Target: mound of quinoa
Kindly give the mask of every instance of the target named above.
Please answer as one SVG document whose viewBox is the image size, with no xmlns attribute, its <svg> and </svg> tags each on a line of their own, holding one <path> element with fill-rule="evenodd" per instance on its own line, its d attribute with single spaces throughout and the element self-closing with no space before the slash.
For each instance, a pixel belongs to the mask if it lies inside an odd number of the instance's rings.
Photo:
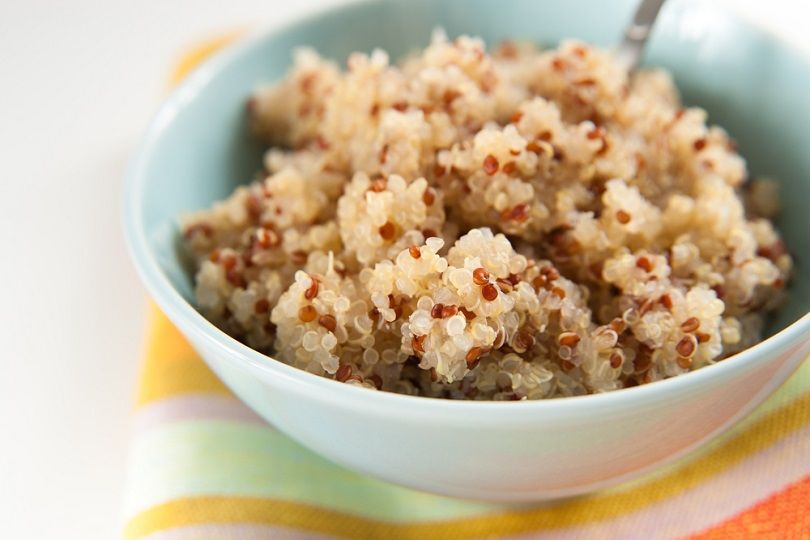
<svg viewBox="0 0 810 540">
<path fill-rule="evenodd" d="M 480 400 L 523 400 L 604 392 L 676 376 L 726 358 L 760 340 L 764 316 L 778 304 L 793 264 L 770 220 L 778 209 L 772 182 L 751 180 L 733 142 L 722 128 L 706 125 L 706 111 L 682 106 L 669 74 L 657 69 L 628 74 L 607 52 L 570 40 L 551 50 L 504 42 L 488 54 L 481 40 L 465 37 L 451 41 L 438 31 L 428 49 L 393 66 L 384 51 L 349 56 L 346 70 L 308 50 L 298 51 L 292 71 L 278 84 L 256 90 L 247 106 L 253 130 L 269 144 L 261 175 L 220 203 L 182 218 L 183 236 L 196 264 L 196 297 L 200 311 L 225 332 L 288 364 L 345 383 L 413 395 Z"/>
</svg>

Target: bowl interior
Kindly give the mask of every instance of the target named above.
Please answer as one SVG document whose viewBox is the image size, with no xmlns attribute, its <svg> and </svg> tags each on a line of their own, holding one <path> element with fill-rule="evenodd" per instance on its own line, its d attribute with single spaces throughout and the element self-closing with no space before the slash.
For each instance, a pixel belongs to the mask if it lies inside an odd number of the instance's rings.
<svg viewBox="0 0 810 540">
<path fill-rule="evenodd" d="M 567 37 L 579 38 L 606 47 L 616 43 L 636 3 L 632 0 L 606 3 L 583 0 L 514 0 L 496 3 L 485 0 L 398 0 L 387 2 L 365 2 L 337 9 L 252 40 L 225 53 L 202 67 L 174 94 L 155 120 L 132 180 L 129 203 L 135 227 L 142 230 L 151 253 L 163 273 L 186 300 L 193 301 L 191 277 L 180 254 L 177 217 L 181 212 L 205 207 L 229 194 L 236 185 L 249 181 L 260 166 L 262 147 L 247 134 L 244 102 L 254 86 L 281 78 L 290 64 L 293 48 L 311 45 L 323 55 L 342 62 L 350 52 L 384 48 L 395 58 L 426 45 L 435 26 L 443 26 L 450 36 L 465 34 L 482 36 L 489 45 L 506 38 L 553 44 Z M 647 63 L 671 70 L 687 104 L 699 105 L 709 111 L 710 122 L 724 126 L 737 141 L 753 175 L 771 175 L 780 181 L 784 209 L 778 224 L 799 264 L 788 302 L 769 324 L 771 334 L 804 316 L 810 305 L 810 275 L 801 255 L 810 251 L 810 153 L 801 148 L 810 117 L 804 94 L 810 86 L 810 72 L 807 61 L 773 36 L 713 6 L 689 0 L 672 1 L 664 8 L 648 51 Z"/>
</svg>

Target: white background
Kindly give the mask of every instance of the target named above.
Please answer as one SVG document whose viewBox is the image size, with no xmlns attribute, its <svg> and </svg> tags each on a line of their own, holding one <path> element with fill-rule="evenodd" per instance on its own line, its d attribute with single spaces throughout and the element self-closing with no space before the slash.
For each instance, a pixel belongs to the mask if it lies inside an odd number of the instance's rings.
<svg viewBox="0 0 810 540">
<path fill-rule="evenodd" d="M 0 0 L 0 317 L 0 538 L 115 538 L 120 536 L 120 505 L 124 479 L 130 415 L 143 343 L 145 294 L 126 255 L 120 224 L 122 180 L 125 164 L 166 89 L 167 76 L 179 54 L 202 39 L 233 29 L 273 26 L 336 1 L 329 0 L 272 1 L 144 0 L 125 3 L 107 0 L 51 1 Z M 804 0 L 723 0 L 810 52 L 806 28 L 810 7 Z"/>
</svg>

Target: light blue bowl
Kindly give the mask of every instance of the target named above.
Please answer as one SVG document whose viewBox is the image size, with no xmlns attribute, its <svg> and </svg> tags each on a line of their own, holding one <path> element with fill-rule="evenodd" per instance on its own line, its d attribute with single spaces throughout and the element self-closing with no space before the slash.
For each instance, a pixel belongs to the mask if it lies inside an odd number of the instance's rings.
<svg viewBox="0 0 810 540">
<path fill-rule="evenodd" d="M 805 148 L 810 117 L 808 61 L 772 36 L 714 7 L 691 1 L 673 1 L 665 7 L 649 48 L 648 62 L 671 70 L 687 104 L 697 104 L 709 110 L 711 122 L 724 126 L 736 138 L 753 174 L 770 174 L 781 181 L 784 211 L 778 223 L 792 252 L 797 254 L 798 268 L 788 303 L 771 322 L 769 339 L 729 360 L 677 378 L 607 394 L 525 403 L 454 402 L 367 391 L 308 374 L 261 355 L 220 332 L 193 309 L 192 279 L 179 256 L 178 213 L 211 205 L 251 178 L 260 165 L 261 146 L 248 136 L 244 104 L 253 87 L 281 77 L 289 66 L 293 47 L 311 45 L 325 55 L 342 61 L 351 51 L 383 47 L 396 57 L 426 44 L 433 28 L 442 25 L 452 37 L 462 33 L 481 36 L 490 44 L 506 38 L 552 44 L 571 36 L 605 46 L 615 44 L 633 9 L 634 1 L 599 3 L 589 1 L 399 0 L 351 4 L 247 40 L 216 56 L 191 75 L 165 103 L 149 129 L 129 172 L 125 210 L 126 235 L 134 262 L 152 296 L 222 379 L 257 412 L 299 441 L 335 461 L 399 483 L 436 492 L 487 499 L 528 500 L 581 493 L 626 479 L 674 458 L 704 442 L 760 403 L 797 367 L 810 348 L 810 273 L 803 257 L 810 252 L 810 152 Z"/>
</svg>

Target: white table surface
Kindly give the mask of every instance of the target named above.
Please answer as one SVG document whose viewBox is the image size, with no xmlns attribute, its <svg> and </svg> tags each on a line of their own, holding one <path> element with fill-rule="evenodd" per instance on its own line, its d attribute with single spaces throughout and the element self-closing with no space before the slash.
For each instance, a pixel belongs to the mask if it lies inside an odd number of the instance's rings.
<svg viewBox="0 0 810 540">
<path fill-rule="evenodd" d="M 337 2 L 333 0 L 298 0 L 292 3 L 269 0 L 142 0 L 134 2 L 103 0 L 3 0 L 0 4 L 0 247 L 0 346 L 0 538 L 115 538 L 120 536 L 120 510 L 133 399 L 143 345 L 145 294 L 126 255 L 120 223 L 122 180 L 126 162 L 166 89 L 166 78 L 178 54 L 204 38 L 229 29 L 272 25 Z M 805 1 L 711 0 L 727 2 L 810 52 L 810 39 L 805 31 L 810 7 Z"/>
</svg>

